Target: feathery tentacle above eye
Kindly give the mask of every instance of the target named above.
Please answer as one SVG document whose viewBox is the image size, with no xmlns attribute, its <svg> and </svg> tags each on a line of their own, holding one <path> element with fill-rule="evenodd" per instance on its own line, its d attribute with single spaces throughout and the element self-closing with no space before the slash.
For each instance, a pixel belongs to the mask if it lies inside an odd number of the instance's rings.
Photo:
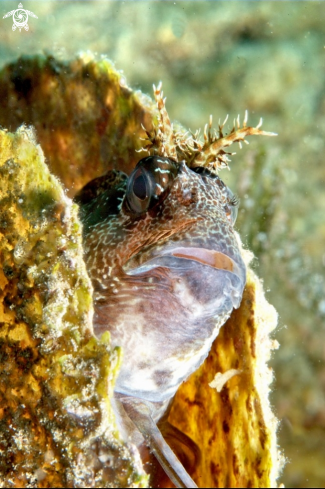
<svg viewBox="0 0 325 489">
<path fill-rule="evenodd" d="M 166 99 L 163 98 L 163 92 L 161 91 L 162 83 L 160 82 L 157 87 L 153 85 L 154 96 L 156 101 L 159 113 L 159 117 L 157 125 L 154 125 L 151 131 L 149 131 L 144 127 L 142 127 L 146 133 L 147 138 L 143 140 L 150 143 L 145 146 L 138 151 L 146 150 L 150 154 L 164 157 L 168 157 L 177 160 L 177 155 L 176 142 L 174 130 L 165 105 Z"/>
<path fill-rule="evenodd" d="M 228 118 L 228 114 L 223 124 L 218 123 L 218 132 L 212 129 L 212 116 L 210 115 L 209 124 L 206 124 L 204 130 L 204 144 L 195 137 L 194 144 L 188 148 L 192 158 L 187 165 L 193 168 L 197 166 L 206 166 L 217 172 L 220 168 L 227 167 L 230 160 L 229 156 L 236 153 L 226 153 L 225 148 L 226 148 L 237 142 L 241 148 L 243 143 L 249 144 L 245 137 L 253 135 L 276 136 L 276 133 L 260 130 L 263 121 L 260 119 L 259 124 L 255 127 L 247 126 L 248 116 L 248 111 L 246 110 L 242 127 L 241 127 L 239 114 L 236 120 L 234 120 L 233 127 L 228 135 L 224 135 L 223 130 Z"/>
<path fill-rule="evenodd" d="M 141 150 L 145 150 L 150 154 L 173 158 L 177 161 L 185 161 L 188 167 L 193 168 L 200 166 L 209 168 L 213 172 L 217 173 L 220 169 L 228 167 L 230 160 L 230 156 L 234 154 L 225 150 L 234 143 L 238 143 L 241 149 L 243 142 L 249 144 L 245 138 L 248 136 L 276 136 L 276 133 L 261 130 L 262 117 L 256 127 L 247 125 L 248 117 L 248 112 L 246 109 L 242 127 L 240 121 L 240 115 L 235 119 L 231 130 L 228 134 L 224 135 L 224 128 L 228 119 L 228 115 L 221 125 L 219 120 L 218 130 L 212 128 L 212 116 L 210 114 L 209 123 L 205 125 L 203 136 L 203 142 L 200 138 L 200 130 L 195 131 L 195 133 L 187 133 L 175 131 L 170 121 L 161 89 L 162 85 L 160 81 L 158 87 L 153 86 L 155 99 L 156 100 L 159 113 L 159 117 L 157 125 L 150 131 L 143 127 L 147 137 L 145 140 L 148 144 Z"/>
</svg>

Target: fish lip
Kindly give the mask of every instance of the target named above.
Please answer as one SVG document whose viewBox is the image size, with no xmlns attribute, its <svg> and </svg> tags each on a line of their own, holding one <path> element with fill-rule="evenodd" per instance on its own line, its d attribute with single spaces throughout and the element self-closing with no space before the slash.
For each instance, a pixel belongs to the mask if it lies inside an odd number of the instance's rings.
<svg viewBox="0 0 325 489">
<path fill-rule="evenodd" d="M 246 282 L 246 267 L 241 257 L 237 262 L 227 254 L 216 250 L 204 248 L 190 247 L 173 247 L 158 253 L 142 264 L 123 271 L 129 276 L 139 276 L 143 273 L 147 274 L 151 270 L 161 267 L 166 268 L 171 270 L 173 276 L 177 275 L 177 270 L 184 270 L 185 261 L 191 262 L 194 267 L 190 266 L 189 273 L 189 277 L 193 276 L 190 270 L 197 270 L 197 267 L 202 267 L 202 280 L 209 280 L 215 283 L 226 280 L 227 284 L 222 294 L 230 299 L 234 308 L 238 308 L 240 306 L 242 295 Z M 166 262 L 166 259 L 176 260 L 178 265 L 170 263 Z"/>
<path fill-rule="evenodd" d="M 189 247 L 178 247 L 167 252 L 162 254 L 163 256 L 170 255 L 180 258 L 192 260 L 212 267 L 217 269 L 224 270 L 237 274 L 241 275 L 238 265 L 226 254 L 219 251 L 214 250 L 205 248 Z"/>
<path fill-rule="evenodd" d="M 151 268 L 156 265 L 156 260 L 163 257 L 168 257 L 168 256 L 180 259 L 184 259 L 196 262 L 204 266 L 208 266 L 217 270 L 222 270 L 237 275 L 245 284 L 246 280 L 246 269 L 241 267 L 238 263 L 227 254 L 216 250 L 205 248 L 179 246 L 179 247 L 170 248 L 153 256 L 147 261 L 140 265 L 130 269 L 126 272 L 129 276 Z"/>
<path fill-rule="evenodd" d="M 185 259 L 197 262 L 205 266 L 211 267 L 217 270 L 223 270 L 229 273 L 235 274 L 244 284 L 246 281 L 246 269 L 239 266 L 236 261 L 227 254 L 220 251 L 206 248 L 190 247 L 177 247 L 162 253 L 160 256 L 173 256 L 177 258 Z"/>
</svg>

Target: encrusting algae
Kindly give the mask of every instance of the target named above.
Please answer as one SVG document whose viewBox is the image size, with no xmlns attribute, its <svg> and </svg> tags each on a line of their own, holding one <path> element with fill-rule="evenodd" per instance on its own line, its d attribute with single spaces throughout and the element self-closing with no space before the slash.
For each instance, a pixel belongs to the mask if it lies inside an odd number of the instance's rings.
<svg viewBox="0 0 325 489">
<path fill-rule="evenodd" d="M 77 215 L 77 206 L 66 196 L 57 178 L 51 175 L 45 163 L 41 148 L 36 145 L 33 132 L 22 126 L 15 134 L 0 131 L 0 244 L 1 248 L 0 363 L 1 367 L 0 386 L 0 481 L 1 487 L 83 487 L 87 486 L 146 487 L 146 478 L 134 456 L 121 440 L 114 423 L 110 401 L 120 360 L 120 350 L 110 350 L 109 333 L 98 340 L 92 335 L 92 289 L 82 257 L 81 228 Z"/>
<path fill-rule="evenodd" d="M 1 260 L 1 371 L 0 472 L 3 485 L 36 486 L 144 487 L 149 484 L 141 468 L 136 449 L 123 442 L 118 432 L 110 403 L 120 362 L 120 350 L 110 348 L 107 332 L 98 340 L 92 332 L 92 288 L 82 259 L 81 226 L 77 216 L 77 207 L 64 193 L 57 179 L 50 174 L 30 129 L 22 127 L 14 134 L 1 131 L 1 228 L 0 254 Z M 142 137 L 148 140 L 146 151 L 164 157 L 184 160 L 189 168 L 203 167 L 214 172 L 227 165 L 228 157 L 225 148 L 249 135 L 266 134 L 258 128 L 247 127 L 247 120 L 224 137 L 222 125 L 217 136 L 210 128 L 204 132 L 204 143 L 200 142 L 198 133 L 190 135 L 179 127 L 175 131 L 169 120 L 160 88 L 155 89 L 158 113 L 148 98 L 127 88 L 122 77 L 107 60 L 96 61 L 90 55 L 82 56 L 70 64 L 59 63 L 51 57 L 26 58 L 4 68 L 0 75 L 0 94 L 7 103 L 2 112 L 0 122 L 14 130 L 24 122 L 33 125 L 52 172 L 59 176 L 72 195 L 88 181 L 113 168 L 130 172 L 140 158 Z M 242 302 L 221 329 L 205 362 L 177 391 L 169 411 L 159 426 L 165 438 L 199 487 L 274 487 L 281 463 L 276 444 L 276 421 L 269 406 L 268 395 L 272 374 L 266 363 L 275 344 L 268 336 L 276 325 L 276 312 L 266 301 L 259 281 L 249 268 Z M 157 469 L 150 482 L 158 487 L 171 487 L 164 474 Z M 217 389 L 210 386 L 217 373 L 224 374 L 224 385 Z M 241 251 L 247 267 L 250 253 Z M 237 375 L 226 377 L 234 369 Z"/>
</svg>

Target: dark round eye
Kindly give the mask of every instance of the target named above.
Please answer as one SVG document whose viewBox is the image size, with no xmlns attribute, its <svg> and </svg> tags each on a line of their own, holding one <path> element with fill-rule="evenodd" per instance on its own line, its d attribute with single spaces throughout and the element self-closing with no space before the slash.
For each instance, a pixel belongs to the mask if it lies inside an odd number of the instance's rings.
<svg viewBox="0 0 325 489">
<path fill-rule="evenodd" d="M 137 197 L 141 200 L 145 200 L 147 197 L 147 190 L 146 181 L 143 175 L 139 175 L 133 182 L 133 191 L 136 197 Z"/>
<path fill-rule="evenodd" d="M 165 157 L 152 156 L 140 160 L 128 179 L 125 203 L 125 209 L 137 214 L 143 214 L 164 200 L 167 196 L 178 171 L 178 165 L 175 161 Z"/>
<path fill-rule="evenodd" d="M 150 176 L 144 168 L 138 166 L 130 176 L 127 185 L 126 198 L 128 203 L 131 210 L 137 214 L 140 214 L 147 211 L 152 193 L 152 188 Z"/>
</svg>

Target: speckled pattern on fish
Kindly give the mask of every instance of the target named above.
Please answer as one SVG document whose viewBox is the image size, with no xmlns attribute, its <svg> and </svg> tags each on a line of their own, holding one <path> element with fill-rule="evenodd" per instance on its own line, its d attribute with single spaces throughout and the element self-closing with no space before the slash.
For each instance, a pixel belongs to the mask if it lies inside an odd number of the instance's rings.
<svg viewBox="0 0 325 489">
<path fill-rule="evenodd" d="M 223 148 L 252 134 L 267 134 L 257 128 L 246 127 L 246 117 L 243 128 L 234 129 L 225 138 L 219 126 L 219 138 L 205 129 L 205 143 L 201 145 L 194 136 L 180 139 L 180 135 L 174 132 L 168 116 L 160 88 L 153 87 L 160 115 L 158 126 L 146 131 L 149 143 L 147 147 L 150 156 L 141 160 L 130 176 L 114 170 L 86 185 L 76 198 L 81 208 L 81 216 L 84 226 L 84 244 L 86 264 L 94 286 L 94 302 L 95 306 L 94 331 L 98 336 L 108 329 L 111 333 L 113 345 L 123 346 L 124 359 L 115 390 L 120 393 L 155 402 L 165 401 L 174 395 L 178 387 L 205 359 L 218 332 L 234 308 L 239 307 L 246 279 L 246 272 L 233 227 L 237 203 L 233 195 L 217 175 L 217 170 L 229 161 Z"/>
</svg>

